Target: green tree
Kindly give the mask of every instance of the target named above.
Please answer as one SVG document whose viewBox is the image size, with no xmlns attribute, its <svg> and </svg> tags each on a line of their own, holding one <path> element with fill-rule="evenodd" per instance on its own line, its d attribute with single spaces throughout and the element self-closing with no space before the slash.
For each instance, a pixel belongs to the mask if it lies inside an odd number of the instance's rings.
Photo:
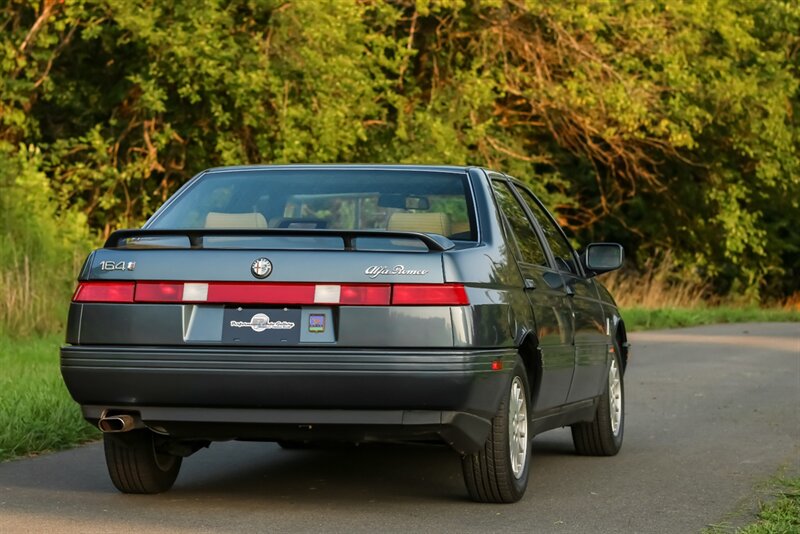
<svg viewBox="0 0 800 534">
<path fill-rule="evenodd" d="M 199 2 L 156 0 L 12 0 L 0 6 L 0 151 L 17 161 L 23 147 L 32 147 L 60 213 L 82 213 L 95 235 L 138 224 L 194 173 L 210 166 L 245 163 L 331 162 L 415 162 L 489 165 L 529 182 L 582 242 L 605 239 L 623 241 L 635 262 L 669 249 L 685 273 L 712 280 L 717 291 L 752 298 L 786 295 L 800 289 L 800 235 L 791 224 L 800 218 L 800 165 L 799 90 L 800 6 L 792 2 L 739 0 L 638 2 L 543 2 L 532 0 L 399 0 L 391 2 L 346 0 L 203 0 Z"/>
</svg>

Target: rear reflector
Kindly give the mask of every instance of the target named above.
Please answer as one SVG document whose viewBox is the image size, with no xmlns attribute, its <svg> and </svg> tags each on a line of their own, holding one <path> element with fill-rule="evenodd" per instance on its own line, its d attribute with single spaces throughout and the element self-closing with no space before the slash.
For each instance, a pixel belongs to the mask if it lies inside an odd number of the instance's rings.
<svg viewBox="0 0 800 534">
<path fill-rule="evenodd" d="M 342 285 L 340 303 L 342 305 L 386 306 L 390 304 L 391 286 L 387 284 L 367 284 L 363 285 Z"/>
<path fill-rule="evenodd" d="M 170 302 L 182 302 L 184 299 L 184 283 L 154 282 L 136 282 L 135 299 L 136 302 L 147 302 L 151 303 Z"/>
<path fill-rule="evenodd" d="M 414 305 L 425 306 L 429 305 L 456 306 L 468 305 L 469 301 L 464 286 L 460 284 L 398 284 L 393 286 L 391 305 Z"/>
<path fill-rule="evenodd" d="M 80 282 L 73 297 L 73 301 L 78 302 L 107 302 L 130 303 L 134 302 L 134 298 L 135 282 Z"/>
<path fill-rule="evenodd" d="M 259 283 L 215 282 L 208 284 L 207 302 L 212 303 L 245 304 L 295 305 L 315 304 L 315 284 L 271 283 Z"/>
<path fill-rule="evenodd" d="M 464 286 L 459 284 L 329 284 L 295 283 L 213 282 L 157 282 L 153 281 L 127 282 L 86 281 L 80 282 L 73 298 L 73 302 L 164 303 L 208 303 L 246 305 L 252 304 L 265 305 L 321 305 L 376 306 L 400 305 L 405 306 L 461 306 L 470 304 Z"/>
</svg>

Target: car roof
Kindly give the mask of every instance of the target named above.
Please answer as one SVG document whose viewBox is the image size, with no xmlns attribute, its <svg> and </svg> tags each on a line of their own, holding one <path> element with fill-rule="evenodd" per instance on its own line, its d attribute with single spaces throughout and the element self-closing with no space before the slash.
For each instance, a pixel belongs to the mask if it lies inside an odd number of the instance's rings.
<svg viewBox="0 0 800 534">
<path fill-rule="evenodd" d="M 204 173 L 219 173 L 228 172 L 282 170 L 374 170 L 395 171 L 428 172 L 465 173 L 476 166 L 423 165 L 376 164 L 288 164 L 286 165 L 245 165 L 218 167 L 207 169 Z"/>
</svg>

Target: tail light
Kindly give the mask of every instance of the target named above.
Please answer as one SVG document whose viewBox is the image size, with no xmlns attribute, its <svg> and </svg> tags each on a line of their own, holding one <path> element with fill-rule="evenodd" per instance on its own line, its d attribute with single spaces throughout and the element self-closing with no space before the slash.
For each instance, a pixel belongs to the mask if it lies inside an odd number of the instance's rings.
<svg viewBox="0 0 800 534">
<path fill-rule="evenodd" d="M 128 303 L 134 302 L 135 282 L 114 282 L 97 281 L 93 282 L 80 282 L 73 297 L 73 302 L 105 302 Z"/>
<path fill-rule="evenodd" d="M 134 301 L 139 302 L 150 302 L 154 303 L 169 302 L 182 302 L 184 299 L 184 283 L 152 282 L 138 282 L 136 285 Z"/>
<path fill-rule="evenodd" d="M 415 305 L 422 306 L 459 306 L 468 305 L 469 301 L 464 286 L 460 284 L 398 284 L 393 286 L 392 297 L 392 305 L 396 305 L 411 306 Z"/>
<path fill-rule="evenodd" d="M 341 285 L 341 294 L 339 304 L 344 305 L 384 306 L 390 304 L 390 297 L 392 289 L 389 284 L 367 284 L 363 285 Z"/>
<path fill-rule="evenodd" d="M 159 303 L 203 303 L 281 305 L 408 306 L 461 306 L 470 304 L 465 289 L 462 284 L 335 284 L 291 283 L 217 282 L 168 282 L 150 281 L 130 282 L 84 281 L 79 283 L 73 298 L 74 302 Z"/>
</svg>

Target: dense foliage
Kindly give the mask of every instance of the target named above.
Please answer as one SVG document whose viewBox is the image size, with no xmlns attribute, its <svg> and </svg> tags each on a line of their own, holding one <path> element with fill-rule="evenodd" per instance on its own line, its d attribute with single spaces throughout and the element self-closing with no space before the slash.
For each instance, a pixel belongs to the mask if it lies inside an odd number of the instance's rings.
<svg viewBox="0 0 800 534">
<path fill-rule="evenodd" d="M 418 162 L 489 165 L 529 182 L 548 201 L 578 240 L 622 240 L 634 262 L 669 250 L 686 275 L 713 281 L 715 291 L 758 297 L 787 295 L 800 288 L 800 233 L 793 226 L 800 218 L 800 3 L 772 0 L 547 2 L 534 0 L 403 0 L 397 1 L 317 0 L 4 0 L 0 5 L 0 154 L 24 172 L 0 193 L 43 174 L 57 216 L 45 210 L 44 219 L 84 217 L 96 235 L 139 224 L 182 183 L 203 168 L 225 164 L 305 162 Z"/>
<path fill-rule="evenodd" d="M 52 196 L 47 176 L 39 169 L 42 165 L 42 155 L 36 149 L 22 146 L 15 155 L 0 149 L 0 259 L 0 339 L 5 332 L 22 333 L 59 331 L 65 310 L 64 304 L 74 285 L 73 280 L 91 242 L 84 215 L 74 210 L 59 210 Z"/>
</svg>

